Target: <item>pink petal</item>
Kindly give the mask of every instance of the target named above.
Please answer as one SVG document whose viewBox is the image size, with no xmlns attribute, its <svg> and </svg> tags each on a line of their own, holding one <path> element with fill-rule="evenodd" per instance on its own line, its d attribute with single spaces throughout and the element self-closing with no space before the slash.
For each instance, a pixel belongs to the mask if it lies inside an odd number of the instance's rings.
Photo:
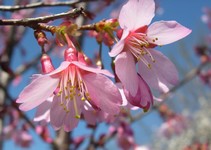
<svg viewBox="0 0 211 150">
<path fill-rule="evenodd" d="M 149 26 L 147 33 L 148 37 L 148 40 L 152 43 L 158 45 L 163 45 L 171 43 L 181 39 L 185 37 L 191 33 L 191 30 L 183 26 L 175 21 L 158 21 L 160 22 L 156 22 Z M 154 39 L 158 38 L 157 39 L 157 40 Z"/>
<path fill-rule="evenodd" d="M 153 97 L 150 89 L 148 85 L 143 79 L 140 75 L 139 78 L 139 88 L 137 93 L 135 97 L 130 96 L 128 99 L 129 101 L 132 105 L 147 109 L 149 109 L 149 108 L 153 103 Z"/>
<path fill-rule="evenodd" d="M 177 70 L 172 62 L 165 56 L 160 52 L 155 50 L 149 49 L 148 49 L 150 53 L 151 53 L 155 60 L 155 63 L 153 63 L 149 57 L 145 56 L 145 58 L 152 66 L 152 68 L 150 69 L 141 61 L 137 64 L 139 65 L 138 70 L 139 73 L 143 78 L 151 87 L 161 91 L 164 92 L 168 92 L 170 86 L 176 84 L 178 81 L 178 74 Z"/>
<path fill-rule="evenodd" d="M 138 88 L 138 76 L 136 72 L 136 68 L 134 59 L 131 53 L 129 52 L 123 52 L 117 56 L 115 60 L 115 71 L 118 77 L 126 89 L 130 92 L 132 96 L 135 96 L 137 92 Z"/>
<path fill-rule="evenodd" d="M 70 64 L 71 63 L 67 61 L 63 61 L 59 67 L 53 71 L 48 74 L 49 75 L 54 75 L 61 72 L 67 68 Z"/>
<path fill-rule="evenodd" d="M 64 129 L 67 133 L 68 132 L 72 130 L 78 125 L 79 119 L 76 118 L 76 115 L 73 101 L 69 101 L 68 106 L 68 110 L 69 108 L 70 112 L 68 112 L 64 120 Z M 75 97 L 76 99 L 76 104 L 78 109 L 78 113 L 79 115 L 81 114 L 81 110 L 83 102 L 79 97 Z"/>
<path fill-rule="evenodd" d="M 36 79 L 31 82 L 28 86 L 26 86 L 19 96 L 19 97 L 16 102 L 19 103 L 23 103 L 20 107 L 21 110 L 27 111 L 34 108 L 44 102 L 54 91 L 58 85 L 59 81 L 59 78 L 51 78 L 50 76 L 44 75 L 45 76 L 40 76 Z"/>
<path fill-rule="evenodd" d="M 122 102 L 121 100 L 121 96 L 118 89 L 113 83 L 111 80 L 104 76 L 100 74 L 99 74 L 89 73 L 91 74 L 84 75 L 83 78 L 89 92 L 91 100 L 92 101 L 104 111 L 111 114 L 117 114 L 119 111 L 119 107 Z"/>
<path fill-rule="evenodd" d="M 62 106 L 60 105 L 61 101 L 60 98 L 62 97 L 55 96 L 54 97 L 50 110 L 50 121 L 52 125 L 56 130 L 60 129 L 63 124 L 66 114 L 66 113 Z"/>
<path fill-rule="evenodd" d="M 154 16 L 155 9 L 155 5 L 154 0 L 129 0 L 122 8 L 120 12 L 119 18 L 119 22 L 122 29 L 126 29 L 127 28 L 130 30 L 134 30 L 145 25 L 151 24 L 150 23 L 151 21 Z"/>
<path fill-rule="evenodd" d="M 124 47 L 125 41 L 124 41 L 127 36 L 128 36 L 129 32 L 128 30 L 123 30 L 123 33 L 120 41 L 117 42 L 113 47 L 111 51 L 112 52 L 109 52 L 110 57 L 114 57 L 120 53 L 123 49 Z"/>
<path fill-rule="evenodd" d="M 106 117 L 107 119 L 108 114 L 101 110 L 97 110 L 93 109 L 91 105 L 87 102 L 87 104 L 85 101 L 85 105 L 83 111 L 84 118 L 89 125 L 96 125 L 97 122 L 106 121 Z"/>
<path fill-rule="evenodd" d="M 120 83 L 116 83 L 116 85 L 118 88 L 120 92 L 122 100 L 122 105 L 120 106 L 127 106 L 128 105 L 128 101 L 126 97 L 124 92 L 123 85 Z"/>
<path fill-rule="evenodd" d="M 113 78 L 115 76 L 109 72 L 109 71 L 97 68 L 90 67 L 85 65 L 82 63 L 75 61 L 74 62 L 70 62 L 73 64 L 77 66 L 83 70 L 94 73 L 100 73 Z"/>
<path fill-rule="evenodd" d="M 84 118 L 89 125 L 95 125 L 97 121 L 96 114 L 96 112 L 88 102 L 85 102 L 85 104 L 82 112 L 84 116 Z"/>
<path fill-rule="evenodd" d="M 50 97 L 44 102 L 39 106 L 38 106 L 34 119 L 34 121 L 38 122 L 41 121 L 41 124 L 45 124 L 50 121 L 50 110 L 53 99 L 53 96 Z"/>
</svg>

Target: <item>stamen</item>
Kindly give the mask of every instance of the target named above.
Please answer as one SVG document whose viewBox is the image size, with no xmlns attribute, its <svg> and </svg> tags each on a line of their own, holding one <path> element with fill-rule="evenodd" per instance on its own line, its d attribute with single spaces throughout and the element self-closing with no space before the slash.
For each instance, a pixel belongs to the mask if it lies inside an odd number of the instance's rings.
<svg viewBox="0 0 211 150">
<path fill-rule="evenodd" d="M 85 101 L 85 97 L 84 96 L 80 99 L 83 101 Z"/>
<path fill-rule="evenodd" d="M 76 115 L 74 116 L 78 119 L 80 119 L 80 116 L 78 112 L 77 104 L 75 96 L 73 98 L 73 102 L 75 113 Z"/>
<path fill-rule="evenodd" d="M 147 52 L 147 53 L 151 59 L 153 63 L 154 61 L 155 63 L 155 60 L 149 50 L 145 48 L 145 49 Z"/>
<path fill-rule="evenodd" d="M 151 64 L 149 63 L 148 62 L 144 57 L 140 55 L 140 57 L 139 62 L 141 60 L 150 70 L 151 68 Z"/>
</svg>

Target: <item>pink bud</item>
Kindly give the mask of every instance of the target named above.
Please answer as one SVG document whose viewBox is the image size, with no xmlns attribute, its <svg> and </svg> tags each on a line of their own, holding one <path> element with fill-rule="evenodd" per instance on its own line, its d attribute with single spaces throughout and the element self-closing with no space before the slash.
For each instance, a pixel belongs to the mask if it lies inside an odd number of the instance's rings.
<svg viewBox="0 0 211 150">
<path fill-rule="evenodd" d="M 66 49 L 64 53 L 64 57 L 65 61 L 71 61 L 69 62 L 73 61 L 77 61 L 78 60 L 77 55 L 78 55 L 76 49 L 72 48 L 67 48 L 69 49 Z"/>
<path fill-rule="evenodd" d="M 54 67 L 52 63 L 51 59 L 47 54 L 43 54 L 40 61 L 41 61 L 42 68 L 42 72 L 45 74 L 50 72 L 54 70 Z"/>
</svg>

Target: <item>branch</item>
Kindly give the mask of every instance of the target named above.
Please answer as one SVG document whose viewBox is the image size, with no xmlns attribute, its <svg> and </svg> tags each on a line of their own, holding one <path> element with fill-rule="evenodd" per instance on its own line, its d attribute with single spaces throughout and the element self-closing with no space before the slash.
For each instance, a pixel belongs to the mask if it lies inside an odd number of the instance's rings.
<svg viewBox="0 0 211 150">
<path fill-rule="evenodd" d="M 39 27 L 39 23 L 48 23 L 50 21 L 57 20 L 55 19 L 60 19 L 65 17 L 69 17 L 73 18 L 83 13 L 83 8 L 76 8 L 72 10 L 67 12 L 51 15 L 42 17 L 32 18 L 16 19 L 4 19 L 0 20 L 0 26 L 5 25 L 22 26 L 26 26 L 30 27 L 34 29 L 38 29 L 36 28 Z"/>
<path fill-rule="evenodd" d="M 73 1 L 59 2 L 52 2 L 50 3 L 40 2 L 29 4 L 23 5 L 7 6 L 0 6 L 0 11 L 15 11 L 25 9 L 31 9 L 36 8 L 47 7 L 51 7 L 66 6 L 70 6 L 74 7 L 76 3 L 77 4 L 82 2 L 86 2 L 95 1 L 97 0 L 71 0 Z"/>
</svg>

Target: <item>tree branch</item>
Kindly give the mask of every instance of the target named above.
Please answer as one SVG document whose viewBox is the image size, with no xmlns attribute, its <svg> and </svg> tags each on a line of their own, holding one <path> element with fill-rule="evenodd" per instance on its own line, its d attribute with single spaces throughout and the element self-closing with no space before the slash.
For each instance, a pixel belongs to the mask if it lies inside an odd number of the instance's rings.
<svg viewBox="0 0 211 150">
<path fill-rule="evenodd" d="M 71 0 L 73 1 L 59 2 L 52 2 L 50 3 L 40 2 L 29 4 L 23 5 L 7 6 L 0 6 L 0 11 L 15 11 L 25 9 L 31 9 L 36 8 L 47 7 L 51 7 L 66 6 L 70 6 L 74 7 L 76 3 L 77 4 L 82 2 L 86 2 L 97 1 L 95 0 Z"/>
<path fill-rule="evenodd" d="M 16 19 L 4 19 L 0 20 L 0 26 L 5 25 L 22 26 L 26 26 L 30 27 L 34 29 L 37 29 L 39 23 L 48 23 L 50 21 L 67 17 L 69 17 L 73 18 L 81 14 L 82 14 L 83 10 L 83 8 L 76 8 L 72 10 L 67 12 L 51 15 L 42 17 L 32 18 Z"/>
</svg>

